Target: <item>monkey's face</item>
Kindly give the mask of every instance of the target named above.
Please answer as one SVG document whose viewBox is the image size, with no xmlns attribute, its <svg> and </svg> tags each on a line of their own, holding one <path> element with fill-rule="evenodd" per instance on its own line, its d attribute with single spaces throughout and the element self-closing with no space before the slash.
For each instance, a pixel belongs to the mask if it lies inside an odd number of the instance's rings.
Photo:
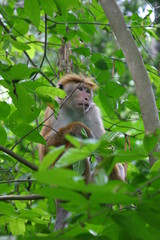
<svg viewBox="0 0 160 240">
<path fill-rule="evenodd" d="M 88 111 L 93 103 L 93 94 L 92 90 L 89 86 L 77 83 L 72 83 L 74 82 L 66 84 L 65 83 L 64 90 L 67 94 L 67 96 L 68 100 L 65 103 L 65 107 L 74 110 L 72 109 L 76 110 L 75 109 L 79 111 L 86 112 Z"/>
</svg>

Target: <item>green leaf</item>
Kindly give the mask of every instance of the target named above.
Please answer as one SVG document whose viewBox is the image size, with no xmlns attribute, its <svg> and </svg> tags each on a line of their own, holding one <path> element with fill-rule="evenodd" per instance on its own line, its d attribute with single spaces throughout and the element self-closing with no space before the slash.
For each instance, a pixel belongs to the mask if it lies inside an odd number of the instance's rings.
<svg viewBox="0 0 160 240">
<path fill-rule="evenodd" d="M 59 160 L 56 165 L 58 167 L 62 167 L 70 165 L 81 160 L 83 160 L 91 155 L 98 147 L 100 143 L 96 140 L 94 139 L 90 139 L 88 140 L 83 140 L 84 146 L 81 146 L 83 147 L 77 149 L 75 148 L 71 148 L 66 151 Z"/>
<path fill-rule="evenodd" d="M 138 100 L 135 96 L 131 96 L 131 95 L 127 98 L 129 99 L 125 101 L 125 105 L 131 110 L 134 112 L 136 112 L 141 113 L 140 106 Z"/>
<path fill-rule="evenodd" d="M 102 59 L 98 60 L 95 64 L 95 67 L 101 70 L 107 70 L 108 68 L 107 64 L 104 59 Z"/>
<path fill-rule="evenodd" d="M 90 203 L 99 204 L 107 204 L 105 203 L 114 204 L 127 204 L 138 203 L 139 201 L 138 197 L 133 195 L 132 196 L 132 192 L 136 191 L 134 190 L 136 189 L 126 183 L 119 181 L 113 180 L 115 181 L 108 181 L 108 182 L 101 185 L 89 184 L 87 188 L 89 190 L 87 191 L 91 193 L 90 199 Z"/>
<path fill-rule="evenodd" d="M 79 174 L 79 175 L 83 175 L 85 170 L 85 161 L 78 161 L 79 162 L 75 162 L 73 165 L 73 170 Z"/>
<path fill-rule="evenodd" d="M 60 155 L 65 149 L 65 147 L 63 146 L 59 146 L 61 147 L 55 148 L 50 151 L 49 152 L 44 158 L 41 164 L 39 169 L 40 171 L 48 169 L 48 167 L 49 167 L 57 160 Z"/>
<path fill-rule="evenodd" d="M 80 47 L 72 49 L 72 51 L 78 53 L 76 54 L 82 55 L 88 57 L 86 56 L 90 56 L 90 49 L 88 48 L 83 47 Z"/>
<path fill-rule="evenodd" d="M 11 89 L 10 93 L 9 93 L 12 98 L 14 104 L 19 112 L 20 113 L 15 113 L 19 115 L 20 114 L 23 119 L 23 121 L 28 122 L 30 122 L 34 120 L 39 115 L 40 111 L 40 110 L 36 108 L 35 104 L 36 104 L 32 96 L 29 94 L 28 93 L 22 85 L 18 84 L 17 84 L 12 88 L 14 89 Z M 15 119 L 13 116 L 11 117 L 14 119 Z"/>
<path fill-rule="evenodd" d="M 37 0 L 25 0 L 24 3 L 24 7 L 25 11 L 27 14 L 32 23 L 38 28 L 40 21 L 40 12 L 39 1 Z"/>
<path fill-rule="evenodd" d="M 35 68 L 29 68 L 24 64 L 20 64 L 22 63 L 15 65 L 10 69 L 9 73 L 11 77 L 12 80 L 21 80 L 29 78 L 35 73 L 39 72 L 39 69 Z"/>
<path fill-rule="evenodd" d="M 146 222 L 151 226 L 157 230 L 159 231 L 160 214 L 160 210 L 159 206 L 156 206 L 156 204 L 144 204 L 140 206 L 139 205 L 138 211 L 138 215 Z"/>
<path fill-rule="evenodd" d="M 48 184 L 52 186 L 55 185 L 67 188 L 67 189 L 71 189 L 78 190 L 78 188 L 82 188 L 86 185 L 85 184 L 82 180 L 83 178 L 76 173 L 71 170 L 64 168 L 66 169 L 60 168 L 55 168 L 53 169 L 44 171 L 40 171 L 33 174 L 36 179 L 42 183 Z"/>
<path fill-rule="evenodd" d="M 49 214 L 45 211 L 35 206 L 36 207 L 29 210 L 30 209 L 23 209 L 21 210 L 19 215 L 20 219 L 23 219 L 28 220 L 35 223 L 41 224 L 41 227 L 43 226 L 42 224 L 48 224 L 49 222 L 49 218 L 50 218 Z M 34 236 L 33 239 L 35 239 Z"/>
<path fill-rule="evenodd" d="M 54 87 L 44 86 L 40 87 L 39 86 L 36 90 L 36 92 L 40 97 L 42 96 L 46 96 L 46 95 L 52 98 L 53 100 L 55 97 L 64 98 L 66 95 L 66 93 L 62 90 L 58 88 Z"/>
<path fill-rule="evenodd" d="M 68 166 L 78 161 L 83 160 L 89 156 L 89 151 L 87 152 L 83 151 L 85 150 L 83 149 L 70 148 L 69 150 L 65 152 L 59 160 L 56 165 L 57 167 L 61 167 Z"/>
<path fill-rule="evenodd" d="M 99 97 L 103 108 L 108 115 L 109 116 L 111 117 L 115 115 L 115 112 L 114 112 L 116 108 L 116 102 L 114 98 L 108 97 L 105 93 L 104 95 L 103 89 L 100 89 L 99 93 Z"/>
<path fill-rule="evenodd" d="M 160 160 L 159 160 L 155 162 L 152 167 L 150 171 L 153 172 L 158 172 L 160 169 Z"/>
<path fill-rule="evenodd" d="M 104 59 L 104 56 L 100 53 L 93 53 L 91 57 L 91 61 L 95 64 L 96 64 L 96 62 L 102 59 Z"/>
<path fill-rule="evenodd" d="M 24 118 L 26 117 L 20 113 L 22 112 L 17 110 L 12 113 L 9 117 L 9 123 L 12 124 L 24 123 L 22 122 L 29 123 L 36 119 L 38 116 L 40 111 L 38 110 L 40 109 L 33 109 L 36 110 L 32 113 L 34 114 L 30 114 L 26 115 L 28 117 Z"/>
<path fill-rule="evenodd" d="M 12 234 L 13 235 L 23 235 L 25 232 L 25 221 L 17 218 L 12 218 L 9 222 L 9 227 Z"/>
<path fill-rule="evenodd" d="M 10 43 L 10 39 L 11 40 L 9 36 L 5 35 L 7 36 L 2 37 L 4 38 L 0 40 L 3 42 L 3 49 L 5 50 L 9 47 Z"/>
<path fill-rule="evenodd" d="M 57 12 L 57 8 L 55 3 L 54 0 L 39 0 L 40 2 L 40 4 L 45 13 L 52 17 L 53 17 L 54 12 Z"/>
<path fill-rule="evenodd" d="M 76 34 L 82 41 L 86 43 L 90 42 L 90 36 L 84 32 L 83 32 L 79 30 L 78 31 L 77 29 Z"/>
<path fill-rule="evenodd" d="M 126 70 L 124 63 L 119 61 L 115 61 L 115 68 L 117 69 L 119 76 L 122 76 L 123 74 Z"/>
<path fill-rule="evenodd" d="M 79 9 L 80 5 L 78 0 L 66 0 L 68 1 L 60 0 L 55 0 L 56 5 L 60 12 L 66 14 L 69 10 L 74 9 Z"/>
<path fill-rule="evenodd" d="M 154 134 L 148 134 L 147 136 L 147 133 L 144 137 L 143 143 L 145 148 L 149 154 L 153 149 L 154 149 L 158 141 L 158 135 Z"/>
<path fill-rule="evenodd" d="M 29 50 L 30 48 L 26 43 L 18 41 L 16 41 L 12 39 L 11 42 L 14 47 L 20 50 L 24 51 L 25 50 Z"/>
<path fill-rule="evenodd" d="M 115 153 L 115 157 L 114 159 L 115 163 L 120 162 L 129 162 L 131 161 L 143 159 L 147 157 L 147 154 L 142 152 L 135 151 L 131 151 L 127 150 L 128 151 L 122 150 L 120 150 Z"/>
<path fill-rule="evenodd" d="M 36 128 L 33 132 L 33 127 L 31 125 L 24 123 L 18 123 L 14 125 L 10 125 L 9 127 L 12 132 L 16 135 L 22 138 L 23 137 L 25 136 L 25 139 L 30 141 L 33 142 L 44 144 L 46 143 L 42 136 L 38 133 L 37 129 Z"/>
<path fill-rule="evenodd" d="M 85 23 L 87 24 L 80 24 L 80 28 L 89 35 L 94 36 L 97 31 L 94 25 L 93 24 L 89 24 Z M 88 20 L 87 18 L 86 23 Z M 85 19 L 82 20 L 85 21 Z"/>
<path fill-rule="evenodd" d="M 125 103 L 125 104 L 128 108 L 134 112 L 136 112 L 140 113 L 140 109 L 139 104 L 137 106 L 137 102 L 133 101 L 126 100 Z"/>
<path fill-rule="evenodd" d="M 21 64 L 22 63 L 6 68 L 4 67 L 7 65 L 4 65 L 0 64 L 0 73 L 4 79 L 9 81 L 14 80 L 21 80 L 30 78 L 33 74 L 39 72 L 39 69 L 35 68 L 28 68 L 25 64 Z"/>
<path fill-rule="evenodd" d="M 25 87 L 26 90 L 32 93 L 35 93 L 36 88 L 44 86 L 49 86 L 44 83 L 39 81 L 39 79 L 36 79 L 36 81 L 32 81 L 28 80 L 30 81 L 21 82 L 21 84 L 24 88 Z"/>
<path fill-rule="evenodd" d="M 10 113 L 10 109 L 11 111 L 10 106 L 10 105 L 3 101 L 0 101 L 0 120 L 7 118 L 7 117 Z"/>
<path fill-rule="evenodd" d="M 110 71 L 108 70 L 100 70 L 98 76 L 97 75 L 96 79 L 98 82 L 98 84 L 99 82 L 101 86 L 102 85 L 106 84 L 107 79 L 111 78 Z"/>
<path fill-rule="evenodd" d="M 9 216 L 10 216 L 15 213 L 15 211 L 14 206 L 8 203 L 2 202 L 1 200 L 0 205 L 0 210 L 1 214 L 5 214 Z"/>
<path fill-rule="evenodd" d="M 158 238 L 154 236 L 154 232 L 153 229 L 151 229 L 149 224 L 145 221 L 144 221 L 138 216 L 137 211 L 129 210 L 118 214 L 114 214 L 112 217 L 115 222 L 121 227 L 126 235 L 122 236 L 123 237 L 119 239 L 127 239 L 138 240 L 142 239 L 145 240 L 156 239 Z M 135 230 L 136 228 L 136 232 Z"/>
<path fill-rule="evenodd" d="M 103 231 L 105 227 L 105 225 L 96 224 L 92 224 L 87 223 L 83 224 L 85 225 L 85 229 L 87 229 L 92 235 L 96 237 L 97 236 L 101 235 L 101 234 Z"/>
<path fill-rule="evenodd" d="M 5 145 L 7 138 L 7 134 L 4 128 L 0 125 L 0 145 Z"/>
<path fill-rule="evenodd" d="M 70 135 L 66 135 L 65 137 L 71 144 L 77 148 L 80 148 L 81 147 L 81 143 L 79 139 Z"/>
<path fill-rule="evenodd" d="M 117 138 L 118 138 L 119 134 L 120 135 L 122 134 L 120 132 L 116 132 L 112 131 L 113 132 L 109 131 L 104 132 L 106 133 L 101 137 L 101 140 L 104 140 L 108 142 L 112 142 L 113 141 Z"/>
<path fill-rule="evenodd" d="M 46 197 L 54 198 L 55 199 L 59 199 L 61 200 L 75 202 L 73 203 L 79 205 L 79 202 L 81 202 L 81 204 L 85 204 L 86 206 L 87 200 L 82 195 L 82 194 L 72 191 L 68 189 L 60 188 L 54 188 L 44 187 L 46 188 L 42 188 L 34 191 L 34 193 L 36 193 Z"/>
<path fill-rule="evenodd" d="M 125 92 L 126 91 L 125 88 L 118 83 L 113 81 L 108 81 L 107 79 L 105 87 L 103 89 L 106 93 L 108 96 L 115 98 L 117 98 L 123 95 Z"/>
<path fill-rule="evenodd" d="M 95 67 L 101 70 L 107 70 L 108 68 L 106 61 L 107 60 L 105 60 L 103 55 L 99 53 L 93 53 L 91 59 L 92 62 L 94 63 Z"/>
<path fill-rule="evenodd" d="M 9 80 L 11 79 L 9 72 L 11 67 L 8 66 L 8 68 L 5 68 L 3 67 L 8 65 L 0 64 L 0 74 L 4 79 Z M 3 86 L 2 82 L 1 80 L 1 83 Z"/>
<path fill-rule="evenodd" d="M 149 72 L 149 78 L 150 78 L 153 83 L 154 81 L 154 83 L 158 89 L 160 86 L 160 77 L 158 72 L 155 73 L 155 69 L 151 69 L 152 72 Z"/>
<path fill-rule="evenodd" d="M 22 36 L 26 34 L 28 32 L 29 28 L 29 24 L 25 21 L 23 19 L 17 18 L 15 19 L 14 20 L 14 26 L 12 32 L 13 30 L 13 35 L 16 36 Z"/>
</svg>

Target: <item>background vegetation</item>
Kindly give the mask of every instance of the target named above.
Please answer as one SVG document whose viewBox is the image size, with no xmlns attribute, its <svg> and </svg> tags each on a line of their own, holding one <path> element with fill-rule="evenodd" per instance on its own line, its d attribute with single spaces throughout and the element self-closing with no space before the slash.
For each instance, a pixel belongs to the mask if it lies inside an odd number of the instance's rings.
<svg viewBox="0 0 160 240">
<path fill-rule="evenodd" d="M 15 236 L 14 239 L 63 239 L 134 239 L 141 240 L 159 239 L 160 233 L 159 225 L 160 219 L 160 175 L 159 171 L 160 163 L 160 154 L 152 152 L 159 139 L 159 131 L 152 135 L 145 135 L 141 112 L 136 94 L 133 80 L 128 70 L 127 63 L 100 4 L 95 0 L 88 1 L 82 0 L 29 0 L 21 1 L 11 0 L 9 1 L 1 1 L 0 12 L 0 133 L 0 232 L 2 239 L 9 239 L 9 236 Z M 42 164 L 39 163 L 37 144 L 45 142 L 39 133 L 43 123 L 44 110 L 48 104 L 55 107 L 57 113 L 58 107 L 53 99 L 57 96 L 62 97 L 55 87 L 58 79 L 63 75 L 70 72 L 83 73 L 94 78 L 99 87 L 94 100 L 101 110 L 106 133 L 100 141 L 82 141 L 74 139 L 75 149 L 69 150 L 66 156 L 61 158 L 56 168 L 48 170 L 50 163 L 63 152 L 63 147 L 57 148 L 52 148 Z M 124 16 L 128 29 L 131 33 L 141 53 L 153 87 L 158 110 L 160 107 L 160 79 L 159 75 L 160 67 L 159 63 L 160 35 L 160 7 L 157 1 L 124 1 L 117 1 Z M 103 155 L 105 159 L 103 164 L 99 166 L 98 173 L 93 184 L 85 185 L 82 177 L 84 156 L 92 155 L 93 167 L 96 153 Z M 55 211 L 54 199 L 58 198 L 65 201 L 62 206 L 73 214 L 69 219 L 69 227 L 62 231 L 54 233 Z M 109 181 L 107 176 L 116 162 L 128 162 L 127 183 L 115 181 Z M 150 152 L 158 159 L 152 168 L 149 164 L 149 156 Z M 74 165 L 74 172 L 65 168 L 71 161 Z M 113 207 L 106 207 L 106 204 L 113 204 Z"/>
</svg>

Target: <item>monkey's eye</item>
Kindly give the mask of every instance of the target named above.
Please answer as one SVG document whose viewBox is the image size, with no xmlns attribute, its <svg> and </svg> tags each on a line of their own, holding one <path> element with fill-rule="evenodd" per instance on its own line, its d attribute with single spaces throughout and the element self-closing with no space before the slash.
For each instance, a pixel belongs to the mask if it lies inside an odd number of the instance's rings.
<svg viewBox="0 0 160 240">
<path fill-rule="evenodd" d="M 59 84 L 59 88 L 62 89 L 63 89 L 63 85 L 61 84 Z"/>
<path fill-rule="evenodd" d="M 81 87 L 77 88 L 81 91 L 83 91 L 83 88 Z"/>
<path fill-rule="evenodd" d="M 90 94 L 90 89 L 88 89 L 87 88 L 86 93 Z"/>
</svg>

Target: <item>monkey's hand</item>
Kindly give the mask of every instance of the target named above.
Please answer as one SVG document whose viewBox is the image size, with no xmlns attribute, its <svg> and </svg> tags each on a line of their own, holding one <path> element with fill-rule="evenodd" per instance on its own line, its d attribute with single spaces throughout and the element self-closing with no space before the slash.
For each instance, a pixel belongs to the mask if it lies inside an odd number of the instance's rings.
<svg viewBox="0 0 160 240">
<path fill-rule="evenodd" d="M 57 133 L 53 136 L 48 136 L 47 141 L 48 146 L 59 146 L 67 143 L 67 139 L 66 141 L 65 136 L 67 134 L 77 137 L 82 138 L 83 136 L 83 134 L 82 130 L 83 128 L 88 138 L 94 138 L 94 136 L 91 130 L 84 124 L 80 122 L 72 122 L 66 126 L 59 129 Z"/>
</svg>

